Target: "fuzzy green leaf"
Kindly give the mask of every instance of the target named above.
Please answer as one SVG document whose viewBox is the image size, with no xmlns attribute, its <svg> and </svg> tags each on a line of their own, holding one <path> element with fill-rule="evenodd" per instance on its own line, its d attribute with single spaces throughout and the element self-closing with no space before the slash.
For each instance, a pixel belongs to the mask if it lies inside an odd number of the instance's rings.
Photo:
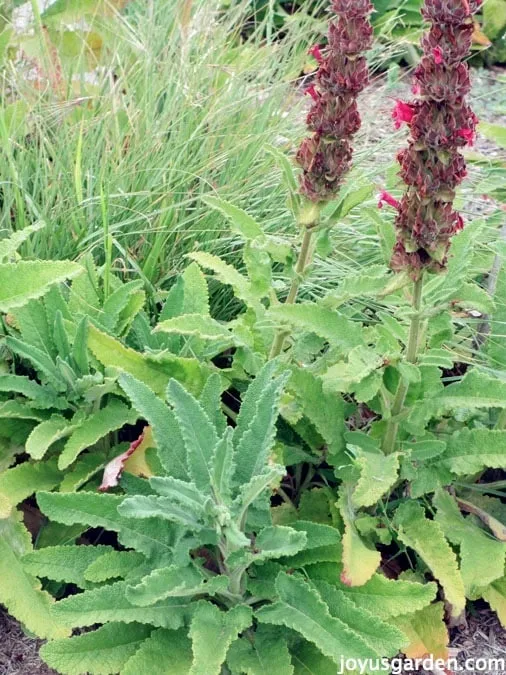
<svg viewBox="0 0 506 675">
<path fill-rule="evenodd" d="M 172 533 L 172 528 L 169 523 L 163 523 L 159 519 L 147 520 L 137 520 L 124 518 L 118 514 L 118 507 L 124 502 L 124 497 L 108 494 L 100 494 L 88 492 L 70 493 L 58 493 L 38 492 L 37 499 L 40 509 L 51 520 L 67 525 L 81 524 L 93 528 L 103 528 L 118 533 L 119 542 L 126 547 L 131 547 L 148 556 L 157 554 L 166 555 L 171 553 L 173 540 Z"/>
<path fill-rule="evenodd" d="M 6 313 L 25 304 L 30 300 L 42 297 L 52 285 L 74 278 L 82 272 L 83 268 L 76 263 L 65 261 L 17 261 L 19 262 L 0 264 L 0 311 Z"/>
<path fill-rule="evenodd" d="M 263 236 L 263 230 L 252 217 L 247 212 L 225 200 L 215 196 L 205 195 L 202 199 L 207 205 L 223 214 L 229 221 L 232 231 L 247 240 L 253 239 Z"/>
<path fill-rule="evenodd" d="M 218 442 L 217 432 L 213 424 L 197 400 L 176 381 L 172 379 L 168 386 L 167 397 L 173 408 L 186 448 L 188 463 L 189 473 L 197 488 L 205 492 L 209 492 L 212 479 L 211 470 L 211 461 L 214 450 Z"/>
<path fill-rule="evenodd" d="M 315 589 L 302 579 L 281 572 L 276 581 L 276 586 L 279 597 L 279 601 L 258 609 L 255 614 L 259 622 L 285 626 L 298 632 L 307 640 L 317 645 L 323 654 L 333 659 L 336 664 L 341 664 L 341 658 L 374 658 L 378 655 L 366 642 L 363 638 L 352 630 L 342 621 L 331 614 L 329 608 Z"/>
<path fill-rule="evenodd" d="M 398 536 L 403 543 L 416 551 L 442 585 L 447 600 L 451 607 L 452 616 L 458 618 L 464 610 L 466 602 L 464 584 L 457 563 L 456 555 L 448 543 L 438 522 L 426 518 L 424 509 L 417 502 L 406 502 L 399 507 L 395 517 L 398 528 Z"/>
<path fill-rule="evenodd" d="M 26 442 L 26 452 L 34 459 L 38 460 L 42 459 L 52 444 L 59 440 L 68 436 L 76 429 L 78 425 L 72 423 L 72 421 L 60 415 L 55 415 L 36 426 L 30 434 Z"/>
<path fill-rule="evenodd" d="M 234 442 L 236 442 L 236 469 L 234 480 L 240 484 L 245 484 L 263 471 L 274 443 L 276 431 L 276 423 L 279 413 L 279 402 L 283 389 L 288 377 L 288 372 L 267 384 L 257 403 L 256 411 L 247 429 L 239 439 L 234 433 Z"/>
<path fill-rule="evenodd" d="M 220 675 L 222 666 L 225 661 L 227 652 L 230 646 L 237 638 L 239 634 L 251 625 L 252 619 L 252 609 L 243 605 L 239 605 L 224 613 L 214 605 L 203 601 L 196 607 L 190 626 L 189 634 L 192 640 L 192 647 L 194 659 L 189 675 Z"/>
<path fill-rule="evenodd" d="M 46 547 L 27 553 L 23 558 L 23 565 L 26 571 L 34 576 L 44 577 L 52 580 L 75 584 L 81 588 L 87 587 L 85 576 L 86 569 L 95 561 L 103 557 L 104 553 L 112 551 L 112 547 L 99 545 L 97 546 L 60 546 Z"/>
<path fill-rule="evenodd" d="M 351 487 L 344 484 L 338 504 L 345 526 L 345 530 L 342 541 L 343 547 L 343 563 L 344 567 L 341 579 L 348 586 L 361 586 L 368 582 L 379 567 L 381 560 L 381 556 L 379 552 L 371 548 L 364 542 L 356 528 L 355 521 L 356 516 L 352 501 Z"/>
<path fill-rule="evenodd" d="M 193 658 L 191 647 L 191 642 L 187 635 L 187 628 L 176 631 L 169 631 L 165 629 L 159 629 L 152 632 L 150 637 L 144 641 L 136 653 L 130 658 L 121 671 L 121 675 L 169 675 L 186 675 L 190 670 Z"/>
<path fill-rule="evenodd" d="M 233 441 L 233 430 L 229 426 L 225 431 L 223 436 L 217 444 L 211 459 L 212 473 L 212 487 L 216 495 L 226 503 L 230 501 L 232 490 L 232 478 L 236 469 L 234 448 Z"/>
<path fill-rule="evenodd" d="M 232 643 L 227 655 L 227 663 L 232 671 L 247 675 L 264 675 L 269 671 L 279 675 L 293 675 L 294 670 L 286 641 L 281 630 L 260 624 L 252 637 L 242 637 Z"/>
<path fill-rule="evenodd" d="M 68 636 L 69 631 L 59 624 L 51 614 L 50 610 L 53 600 L 49 594 L 41 590 L 40 583 L 27 573 L 22 566 L 21 557 L 32 550 L 30 534 L 19 520 L 20 514 L 9 518 L 0 520 L 0 601 L 15 618 L 24 624 L 27 629 L 39 637 L 51 639 Z"/>
<path fill-rule="evenodd" d="M 201 391 L 207 370 L 206 366 L 201 366 L 196 359 L 184 358 L 163 352 L 158 355 L 140 353 L 124 346 L 121 342 L 90 325 L 88 339 L 88 346 L 100 363 L 107 367 L 114 367 L 124 371 L 148 385 L 155 393 L 160 395 L 164 394 L 169 381 L 172 377 L 182 382 L 192 391 L 197 393 Z"/>
<path fill-rule="evenodd" d="M 188 479 L 187 461 L 185 447 L 177 421 L 174 414 L 161 399 L 157 397 L 147 385 L 128 374 L 124 373 L 119 377 L 119 383 L 140 415 L 149 422 L 152 429 L 153 437 L 156 443 L 158 456 L 165 471 L 172 476 L 178 479 Z"/>
<path fill-rule="evenodd" d="M 491 537 L 487 532 L 476 525 L 470 517 L 466 518 L 462 515 L 454 498 L 447 491 L 438 491 L 433 500 L 437 510 L 436 520 L 440 525 L 450 542 L 460 546 L 460 554 L 461 572 L 467 595 L 473 595 L 479 588 L 487 586 L 504 575 L 506 560 L 506 544 Z"/>
<path fill-rule="evenodd" d="M 69 628 L 81 626 L 91 626 L 97 623 L 104 623 L 118 621 L 129 623 L 136 622 L 150 624 L 157 627 L 169 628 L 175 630 L 182 626 L 190 610 L 189 599 L 169 598 L 155 603 L 148 607 L 141 607 L 133 605 L 127 598 L 127 590 L 130 582 L 122 580 L 93 590 L 89 590 L 66 598 L 56 603 L 51 611 L 61 624 Z"/>
<path fill-rule="evenodd" d="M 91 675 L 108 675 L 122 671 L 123 666 L 136 652 L 150 635 L 151 627 L 138 624 L 112 623 L 101 627 L 94 631 L 65 640 L 56 640 L 43 645 L 40 652 L 43 659 L 48 665 L 64 675 L 74 675 L 84 673 Z"/>
<path fill-rule="evenodd" d="M 119 430 L 126 424 L 134 424 L 138 416 L 134 411 L 118 399 L 113 399 L 103 408 L 94 413 L 80 424 L 67 441 L 58 461 L 58 465 L 61 470 L 68 468 L 82 451 L 94 445 L 101 439 L 113 431 Z"/>
<path fill-rule="evenodd" d="M 357 446 L 352 446 L 352 450 L 356 456 L 355 464 L 359 471 L 360 475 L 352 495 L 352 501 L 355 507 L 369 507 L 375 505 L 394 485 L 397 481 L 399 468 L 399 454 L 395 452 L 386 457 L 378 448 L 378 452 L 368 452 Z"/>
<path fill-rule="evenodd" d="M 189 253 L 189 257 L 199 265 L 204 268 L 211 269 L 216 277 L 222 284 L 229 285 L 233 288 L 235 295 L 247 305 L 257 309 L 260 306 L 248 279 L 235 269 L 233 266 L 226 263 L 218 257 L 208 253 L 202 252 Z"/>
<path fill-rule="evenodd" d="M 7 470 L 0 474 L 0 518 L 5 518 L 9 516 L 16 505 L 39 490 L 49 490 L 55 487 L 61 479 L 63 475 L 57 470 L 55 459 L 50 461 L 37 463 L 25 462 Z"/>
<path fill-rule="evenodd" d="M 132 604 L 145 607 L 169 597 L 187 597 L 206 592 L 206 586 L 203 575 L 194 566 L 180 567 L 174 565 L 156 569 L 134 586 L 127 587 L 127 598 Z M 227 577 L 222 577 L 226 590 L 228 583 Z"/>
<path fill-rule="evenodd" d="M 473 369 L 464 376 L 461 381 L 450 385 L 443 389 L 436 397 L 425 399 L 414 406 L 408 420 L 409 428 L 418 431 L 424 427 L 430 419 L 442 417 L 459 409 L 477 410 L 491 408 L 506 408 L 506 383 Z"/>
<path fill-rule="evenodd" d="M 146 558 L 140 553 L 133 551 L 108 550 L 95 560 L 88 566 L 84 572 L 84 577 L 85 581 L 96 583 L 100 583 L 115 578 L 124 578 L 141 566 Z"/>
<path fill-rule="evenodd" d="M 303 303 L 294 305 L 279 305 L 269 310 L 268 316 L 277 323 L 288 323 L 295 327 L 305 331 L 314 333 L 328 341 L 332 345 L 348 350 L 363 344 L 363 333 L 360 324 L 353 322 L 337 312 L 314 303 Z"/>
<path fill-rule="evenodd" d="M 488 468 L 493 469 L 503 469 L 506 465 L 506 431 L 499 431 L 484 429 L 463 429 L 449 438 L 447 449 L 440 461 L 458 476 L 471 475 L 480 472 Z"/>
</svg>

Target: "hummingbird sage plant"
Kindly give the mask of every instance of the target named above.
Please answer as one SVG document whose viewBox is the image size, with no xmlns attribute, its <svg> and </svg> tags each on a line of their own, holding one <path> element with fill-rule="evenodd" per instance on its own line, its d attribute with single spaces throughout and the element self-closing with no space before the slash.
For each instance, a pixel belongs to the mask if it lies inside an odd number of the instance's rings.
<svg viewBox="0 0 506 675">
<path fill-rule="evenodd" d="M 439 272 L 445 270 L 452 236 L 464 228 L 464 219 L 453 207 L 456 188 L 467 175 L 465 160 L 461 153 L 461 148 L 473 143 L 478 120 L 466 101 L 471 88 L 469 69 L 465 61 L 470 51 L 474 26 L 473 15 L 480 7 L 482 0 L 425 0 L 422 10 L 423 17 L 432 25 L 422 38 L 423 56 L 414 74 L 413 92 L 416 98 L 411 102 L 398 101 L 393 113 L 394 122 L 398 129 L 405 122 L 411 131 L 408 147 L 399 153 L 400 174 L 407 187 L 400 203 L 385 192 L 381 194 L 380 207 L 384 201 L 398 210 L 396 219 L 397 239 L 391 263 L 392 268 L 397 271 L 407 271 L 414 282 L 413 304 L 414 308 L 407 354 L 407 361 L 416 362 L 419 338 L 420 316 L 423 276 L 426 271 Z M 408 386 L 401 381 L 391 414 L 394 419 L 402 411 Z M 392 421 L 385 443 L 385 449 L 390 453 L 394 448 L 398 426 Z"/>
<path fill-rule="evenodd" d="M 306 202 L 301 211 L 299 222 L 303 230 L 302 246 L 295 270 L 295 275 L 286 301 L 289 305 L 295 302 L 302 277 L 311 260 L 311 240 L 313 232 L 318 225 L 321 206 L 336 197 L 345 177 L 351 166 L 353 152 L 351 141 L 362 124 L 357 105 L 357 96 L 368 83 L 368 66 L 364 54 L 372 45 L 373 31 L 369 18 L 374 8 L 369 0 L 332 0 L 332 9 L 338 20 L 331 20 L 328 38 L 328 45 L 325 49 L 315 46 L 310 51 L 319 64 L 315 82 L 307 91 L 314 101 L 307 119 L 307 126 L 312 135 L 304 139 L 297 154 L 297 162 L 303 171 L 300 180 L 300 191 Z M 275 357 L 282 351 L 287 334 L 282 331 L 277 334 L 271 350 L 271 357 Z"/>
</svg>

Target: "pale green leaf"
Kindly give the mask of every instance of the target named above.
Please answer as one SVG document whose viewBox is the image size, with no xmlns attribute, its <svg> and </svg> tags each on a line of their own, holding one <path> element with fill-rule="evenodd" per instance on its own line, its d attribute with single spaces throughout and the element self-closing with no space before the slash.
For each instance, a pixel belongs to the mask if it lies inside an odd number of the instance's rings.
<svg viewBox="0 0 506 675">
<path fill-rule="evenodd" d="M 285 626 L 296 631 L 319 648 L 323 654 L 333 659 L 336 664 L 340 664 L 342 658 L 374 658 L 378 655 L 366 642 L 363 638 L 352 630 L 341 620 L 331 615 L 329 608 L 317 591 L 306 582 L 300 578 L 281 573 L 276 580 L 276 586 L 279 597 L 279 601 L 263 607 L 256 611 L 255 615 L 259 622 Z"/>
<path fill-rule="evenodd" d="M 198 401 L 175 380 L 170 381 L 167 392 L 167 397 L 173 408 L 186 448 L 189 473 L 197 488 L 209 493 L 212 479 L 211 468 L 211 461 L 218 439 L 216 429 Z"/>
<path fill-rule="evenodd" d="M 437 459 L 458 476 L 471 475 L 480 472 L 488 468 L 502 469 L 506 468 L 506 431 L 482 429 L 463 429 L 450 437 L 445 454 Z"/>
<path fill-rule="evenodd" d="M 26 571 L 34 576 L 43 577 L 56 581 L 75 584 L 81 588 L 87 587 L 85 576 L 86 569 L 96 560 L 102 558 L 105 553 L 112 551 L 112 547 L 99 545 L 91 546 L 71 546 L 58 546 L 46 547 L 27 553 L 22 560 L 23 566 Z"/>
<path fill-rule="evenodd" d="M 135 551 L 110 550 L 104 553 L 89 565 L 84 572 L 84 579 L 89 582 L 98 583 L 117 578 L 124 578 L 141 566 L 146 559 L 142 554 Z"/>
<path fill-rule="evenodd" d="M 30 535 L 20 521 L 20 514 L 9 518 L 0 520 L 0 602 L 7 608 L 8 612 L 24 625 L 27 629 L 39 637 L 50 639 L 67 636 L 70 632 L 59 624 L 51 614 L 50 610 L 53 600 L 49 594 L 41 590 L 40 583 L 27 573 L 22 566 L 21 557 L 32 550 Z"/>
<path fill-rule="evenodd" d="M 106 624 L 94 631 L 79 635 L 66 640 L 55 640 L 42 646 L 40 653 L 44 661 L 52 668 L 64 675 L 73 675 L 85 673 L 92 675 L 109 675 L 119 672 L 127 662 L 138 650 L 151 633 L 151 627 L 138 624 L 118 623 Z"/>
<path fill-rule="evenodd" d="M 228 219 L 232 231 L 247 240 L 253 239 L 263 236 L 263 230 L 257 223 L 252 216 L 242 209 L 221 198 L 210 195 L 205 195 L 202 199 L 207 205 L 223 214 Z"/>
<path fill-rule="evenodd" d="M 157 627 L 168 628 L 175 630 L 182 626 L 190 610 L 190 599 L 167 598 L 148 607 L 141 607 L 133 605 L 127 598 L 126 592 L 130 582 L 122 580 L 92 590 L 88 590 L 61 600 L 53 605 L 52 612 L 62 626 L 66 627 L 91 626 L 97 623 L 104 623 L 118 621 L 129 623 L 136 622 L 150 624 Z"/>
<path fill-rule="evenodd" d="M 52 284 L 56 284 L 75 277 L 83 271 L 82 267 L 76 263 L 65 261 L 21 261 L 14 263 L 8 263 L 0 264 L 0 311 L 6 313 L 27 303 L 29 300 L 39 298 L 45 294 Z"/>
<path fill-rule="evenodd" d="M 25 462 L 7 470 L 0 474 L 0 518 L 5 518 L 9 516 L 16 505 L 39 490 L 49 490 L 57 486 L 63 475 L 57 469 L 55 459 L 50 461 L 37 463 Z"/>
<path fill-rule="evenodd" d="M 259 625 L 251 637 L 242 637 L 232 643 L 227 655 L 227 663 L 233 671 L 247 675 L 265 675 L 268 671 L 279 675 L 293 675 L 294 670 L 286 641 L 281 630 L 265 625 Z"/>
<path fill-rule="evenodd" d="M 343 570 L 341 579 L 348 587 L 361 586 L 368 582 L 379 567 L 381 560 L 381 556 L 379 552 L 369 547 L 363 540 L 357 530 L 355 523 L 356 514 L 353 505 L 350 486 L 344 485 L 338 504 L 345 526 L 345 530 L 342 541 L 343 547 Z"/>
<path fill-rule="evenodd" d="M 49 419 L 42 422 L 32 430 L 26 442 L 26 452 L 34 459 L 38 460 L 42 459 L 51 445 L 57 441 L 70 435 L 76 429 L 78 425 L 72 423 L 72 421 L 60 415 L 52 415 Z"/>
<path fill-rule="evenodd" d="M 187 628 L 176 631 L 169 631 L 165 629 L 159 629 L 152 632 L 150 637 L 144 641 L 136 653 L 130 658 L 121 671 L 121 675 L 178 675 L 187 675 L 190 670 L 193 658 L 191 647 L 191 642 L 187 635 Z"/>
<path fill-rule="evenodd" d="M 415 550 L 429 568 L 444 590 L 446 598 L 451 607 L 452 616 L 458 618 L 464 610 L 466 602 L 464 584 L 457 562 L 456 556 L 446 539 L 439 523 L 426 517 L 424 509 L 417 502 L 406 502 L 399 507 L 396 514 L 396 520 L 400 540 L 407 546 Z"/>
<path fill-rule="evenodd" d="M 232 286 L 235 295 L 247 305 L 254 307 L 259 307 L 258 301 L 254 294 L 248 279 L 239 272 L 231 265 L 223 261 L 218 257 L 208 253 L 202 252 L 189 253 L 189 257 L 196 262 L 203 268 L 211 269 L 216 277 L 221 283 Z"/>
<path fill-rule="evenodd" d="M 222 666 L 225 661 L 227 652 L 231 644 L 235 641 L 239 634 L 250 626 L 252 621 L 252 609 L 243 605 L 236 606 L 229 611 L 223 612 L 216 606 L 206 602 L 202 602 L 196 607 L 190 626 L 189 634 L 192 640 L 192 647 L 194 659 L 189 675 L 220 675 Z"/>
<path fill-rule="evenodd" d="M 124 497 L 108 494 L 99 494 L 90 492 L 68 493 L 60 493 L 38 492 L 37 499 L 40 509 L 50 520 L 67 525 L 79 524 L 92 528 L 102 528 L 118 533 L 118 540 L 126 547 L 131 547 L 148 556 L 157 554 L 166 555 L 171 553 L 173 542 L 172 528 L 169 523 L 165 523 L 157 519 L 149 520 L 138 520 L 125 518 L 119 515 L 118 508 L 124 501 Z"/>
</svg>

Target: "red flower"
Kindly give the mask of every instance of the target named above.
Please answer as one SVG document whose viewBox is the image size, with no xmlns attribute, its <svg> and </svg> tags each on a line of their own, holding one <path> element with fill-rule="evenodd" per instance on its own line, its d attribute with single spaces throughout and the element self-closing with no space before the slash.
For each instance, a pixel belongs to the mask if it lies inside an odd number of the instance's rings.
<svg viewBox="0 0 506 675">
<path fill-rule="evenodd" d="M 315 102 L 319 101 L 320 97 L 320 96 L 314 85 L 310 85 L 305 91 L 305 95 L 309 95 L 312 97 Z"/>
<path fill-rule="evenodd" d="M 394 109 L 392 113 L 392 117 L 394 121 L 395 127 L 397 129 L 401 128 L 402 124 L 405 123 L 409 124 L 412 122 L 415 111 L 414 106 L 405 102 L 398 100 Z"/>
<path fill-rule="evenodd" d="M 321 51 L 320 45 L 314 45 L 308 52 L 309 55 L 313 56 L 315 59 L 319 64 L 323 63 L 324 59 L 322 54 Z"/>
<path fill-rule="evenodd" d="M 433 50 L 433 52 L 434 60 L 437 65 L 441 65 L 443 62 L 443 52 L 440 46 L 436 46 Z"/>
<path fill-rule="evenodd" d="M 457 137 L 465 139 L 465 140 L 469 145 L 473 145 L 474 144 L 475 134 L 473 129 L 467 128 L 461 128 L 456 131 L 456 135 Z"/>
<path fill-rule="evenodd" d="M 378 206 L 379 210 L 383 208 L 384 204 L 386 204 L 392 207 L 397 210 L 399 210 L 401 205 L 399 201 L 392 196 L 391 194 L 384 190 L 382 190 L 379 196 Z"/>
</svg>

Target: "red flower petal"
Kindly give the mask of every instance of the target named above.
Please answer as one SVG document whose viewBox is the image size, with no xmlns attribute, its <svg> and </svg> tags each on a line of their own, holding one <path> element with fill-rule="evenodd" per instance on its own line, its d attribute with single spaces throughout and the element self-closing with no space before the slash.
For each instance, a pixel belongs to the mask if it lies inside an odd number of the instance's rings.
<svg viewBox="0 0 506 675">
<path fill-rule="evenodd" d="M 382 209 L 385 203 L 386 204 L 398 210 L 400 209 L 400 202 L 396 199 L 389 193 L 383 190 L 379 195 L 378 208 Z"/>
<path fill-rule="evenodd" d="M 399 129 L 402 125 L 404 123 L 410 124 L 412 122 L 415 112 L 414 107 L 410 104 L 404 102 L 400 100 L 398 100 L 394 109 L 392 115 L 396 129 Z"/>
<path fill-rule="evenodd" d="M 441 65 L 443 62 L 443 52 L 440 46 L 436 46 L 433 51 L 434 60 L 437 65 Z"/>
<path fill-rule="evenodd" d="M 304 93 L 311 96 L 312 97 L 314 101 L 318 101 L 320 96 L 319 95 L 318 91 L 316 90 L 315 85 L 312 85 L 306 89 Z"/>
<path fill-rule="evenodd" d="M 318 63 L 320 64 L 324 61 L 323 54 L 322 56 L 320 45 L 314 45 L 308 52 L 309 55 L 313 56 Z"/>
</svg>

